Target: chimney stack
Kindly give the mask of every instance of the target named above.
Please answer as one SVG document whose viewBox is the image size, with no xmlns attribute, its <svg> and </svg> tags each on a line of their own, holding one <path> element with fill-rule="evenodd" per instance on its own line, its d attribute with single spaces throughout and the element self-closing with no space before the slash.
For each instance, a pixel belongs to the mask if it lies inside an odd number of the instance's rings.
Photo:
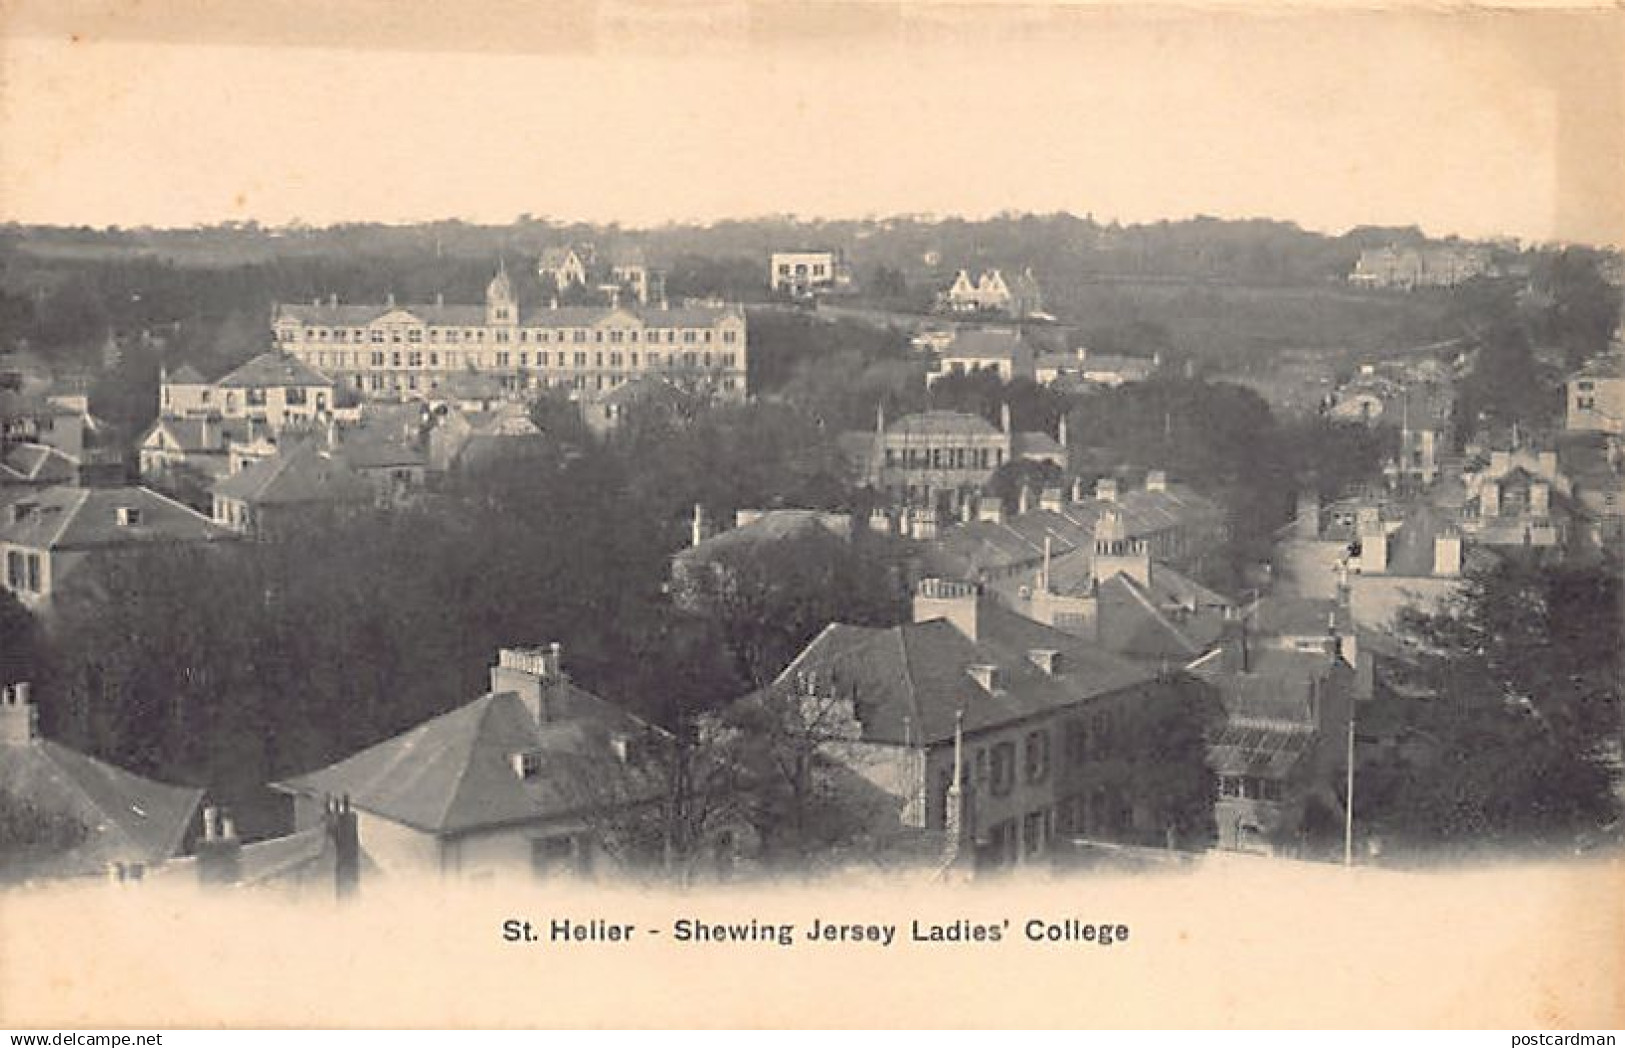
<svg viewBox="0 0 1625 1048">
<path fill-rule="evenodd" d="M 1359 527 L 1359 538 L 1361 546 L 1361 574 L 1378 575 L 1387 573 L 1388 535 L 1382 523 L 1380 519 L 1363 521 Z"/>
<path fill-rule="evenodd" d="M 1081 477 L 1075 477 L 1071 486 L 1070 501 L 1075 504 L 1083 503 L 1086 499 L 1086 489 L 1083 481 Z"/>
<path fill-rule="evenodd" d="M 1462 565 L 1462 534 L 1453 528 L 1440 530 L 1435 536 L 1434 545 L 1435 552 L 1433 573 L 1437 576 L 1446 577 L 1460 576 Z"/>
<path fill-rule="evenodd" d="M 1001 404 L 1001 430 L 1007 436 L 1011 434 L 1012 428 L 1011 414 L 1008 402 Z"/>
<path fill-rule="evenodd" d="M 918 623 L 939 619 L 945 619 L 972 641 L 978 640 L 982 598 L 979 586 L 973 583 L 957 582 L 939 578 L 926 578 L 919 583 L 913 601 L 913 621 Z"/>
<path fill-rule="evenodd" d="M 31 743 L 38 738 L 37 710 L 30 698 L 30 682 L 17 682 L 0 688 L 0 745 L 18 745 Z"/>
<path fill-rule="evenodd" d="M 1018 515 L 1024 515 L 1031 511 L 1032 505 L 1032 494 L 1030 486 L 1024 483 L 1020 490 L 1018 500 Z"/>
<path fill-rule="evenodd" d="M 353 809 L 347 794 L 337 800 L 327 798 L 326 827 L 334 853 L 335 895 L 341 900 L 351 897 L 358 891 L 360 872 L 360 855 L 357 813 Z"/>
<path fill-rule="evenodd" d="M 694 506 L 691 528 L 691 547 L 698 546 L 709 537 L 709 531 L 703 505 L 697 501 Z"/>
<path fill-rule="evenodd" d="M 567 713 L 563 708 L 566 678 L 562 668 L 562 646 L 556 641 L 543 648 L 504 648 L 499 650 L 498 662 L 491 670 L 491 692 L 513 692 L 519 696 L 538 724 L 551 723 Z"/>
<path fill-rule="evenodd" d="M 203 809 L 203 838 L 195 844 L 195 856 L 200 885 L 207 887 L 225 887 L 236 883 L 240 873 L 241 843 L 236 834 L 233 822 L 223 809 L 209 805 Z"/>
</svg>

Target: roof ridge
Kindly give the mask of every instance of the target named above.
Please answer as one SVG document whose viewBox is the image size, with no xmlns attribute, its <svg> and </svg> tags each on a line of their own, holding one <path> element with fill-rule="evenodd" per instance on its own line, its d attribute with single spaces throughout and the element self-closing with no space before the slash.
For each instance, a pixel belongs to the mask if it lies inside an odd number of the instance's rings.
<svg viewBox="0 0 1625 1048">
<path fill-rule="evenodd" d="M 65 507 L 56 531 L 43 546 L 48 549 L 56 546 L 90 498 L 91 489 L 81 488 L 74 492 L 74 500 L 71 508 Z"/>
<path fill-rule="evenodd" d="M 1132 596 L 1153 616 L 1154 620 L 1171 634 L 1187 649 L 1188 653 L 1194 653 L 1193 649 L 1198 648 L 1182 630 L 1163 613 L 1161 609 L 1155 606 L 1136 580 L 1122 571 L 1112 577 L 1113 580 L 1120 578 Z"/>
<path fill-rule="evenodd" d="M 900 655 L 900 665 L 903 675 L 905 698 L 912 723 L 923 733 L 924 723 L 916 692 L 916 686 L 904 627 L 900 625 L 895 627 Z"/>
<path fill-rule="evenodd" d="M 446 827 L 450 816 L 462 796 L 463 790 L 478 749 L 478 743 L 498 698 L 503 695 L 515 695 L 510 691 L 499 692 L 488 691 L 457 710 L 448 712 L 466 712 L 470 707 L 484 703 L 475 716 L 475 723 L 466 736 L 466 749 L 460 756 L 457 771 L 437 818 L 437 832 Z"/>
<path fill-rule="evenodd" d="M 59 761 L 57 751 L 61 750 L 95 763 L 105 763 L 87 754 L 80 753 L 52 740 L 41 737 L 36 740 L 36 750 L 49 768 L 60 780 L 65 781 L 71 790 L 84 801 L 90 809 L 109 816 L 108 822 L 116 829 L 126 845 L 139 847 L 139 842 L 133 839 L 127 829 L 112 812 L 107 812 L 63 764 Z M 87 830 L 93 833 L 106 827 L 89 826 Z"/>
</svg>

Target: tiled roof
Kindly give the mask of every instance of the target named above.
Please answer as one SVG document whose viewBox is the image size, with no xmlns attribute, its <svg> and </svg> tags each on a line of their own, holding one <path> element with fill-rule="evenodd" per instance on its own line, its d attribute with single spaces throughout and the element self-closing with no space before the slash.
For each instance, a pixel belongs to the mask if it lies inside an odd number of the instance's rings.
<svg viewBox="0 0 1625 1048">
<path fill-rule="evenodd" d="M 289 354 L 269 352 L 256 357 L 219 379 L 216 385 L 222 387 L 252 388 L 332 386 L 333 380 Z"/>
<path fill-rule="evenodd" d="M 1044 456 L 1064 456 L 1067 450 L 1050 434 L 1040 431 L 1033 432 L 1018 432 L 1012 435 L 1011 454 L 1013 458 Z"/>
<path fill-rule="evenodd" d="M 1197 592 L 1205 593 L 1217 603 L 1228 603 L 1179 575 L 1177 584 L 1172 577 L 1178 574 L 1162 565 L 1153 565 L 1149 588 L 1121 572 L 1102 582 L 1097 593 L 1096 627 L 1098 643 L 1111 651 L 1143 658 L 1188 658 L 1210 651 L 1225 633 L 1225 618 L 1222 609 L 1199 598 Z M 1188 591 L 1181 583 L 1195 588 Z"/>
<path fill-rule="evenodd" d="M 962 412 L 943 410 L 933 410 L 902 417 L 889 425 L 886 431 L 888 437 L 903 436 L 931 437 L 936 436 L 983 435 L 998 435 L 1001 431 L 979 415 Z"/>
<path fill-rule="evenodd" d="M 1153 671 L 985 601 L 980 613 L 979 639 L 975 643 L 944 619 L 880 629 L 837 624 L 829 626 L 795 659 L 774 687 L 792 687 L 800 674 L 810 674 L 840 695 L 853 697 L 864 741 L 932 745 L 952 739 L 958 712 L 964 712 L 964 731 L 973 733 L 1022 720 L 1155 679 Z M 983 690 L 967 670 L 974 665 L 997 665 L 999 681 L 993 694 Z M 1036 650 L 1059 651 L 1059 672 L 1053 677 L 1034 664 L 1027 653 Z"/>
<path fill-rule="evenodd" d="M 348 795 L 357 808 L 429 833 L 450 834 L 487 827 L 565 817 L 601 806 L 634 803 L 658 797 L 662 784 L 657 770 L 640 761 L 623 761 L 614 751 L 612 737 L 648 738 L 653 730 L 622 710 L 577 691 L 594 705 L 595 713 L 539 726 L 518 696 L 510 692 L 490 693 L 331 766 L 285 782 L 281 788 L 305 794 Z M 539 774 L 521 779 L 512 765 L 517 753 L 538 753 Z"/>
<path fill-rule="evenodd" d="M 1083 373 L 1118 373 L 1128 375 L 1149 375 L 1155 365 L 1150 358 L 1121 355 L 1091 353 L 1077 363 L 1078 370 Z"/>
<path fill-rule="evenodd" d="M 66 817 L 82 825 L 88 832 L 83 840 L 55 854 L 28 856 L 25 849 L 16 849 L 0 860 L 0 865 L 19 864 L 21 872 L 48 875 L 97 874 L 113 861 L 163 862 L 180 850 L 204 791 L 199 789 L 165 784 L 150 780 L 42 738 L 0 746 L 0 794 L 16 799 L 42 814 Z"/>
<path fill-rule="evenodd" d="M 158 429 L 162 428 L 183 452 L 224 452 L 231 441 L 245 441 L 253 438 L 255 426 L 251 420 L 236 419 L 159 418 L 142 438 L 142 444 Z"/>
<path fill-rule="evenodd" d="M 822 511 L 802 509 L 779 509 L 767 511 L 751 523 L 725 530 L 677 553 L 673 559 L 688 562 L 706 561 L 718 556 L 800 538 L 812 537 L 839 540 L 846 538 L 833 515 Z M 850 521 L 847 517 L 847 531 L 849 535 Z"/>
<path fill-rule="evenodd" d="M 1615 352 L 1594 357 L 1570 377 L 1573 378 L 1587 378 L 1618 379 L 1625 378 L 1625 354 Z"/>
<path fill-rule="evenodd" d="M 293 504 L 323 502 L 360 501 L 371 497 L 371 488 L 347 463 L 325 451 L 313 441 L 284 449 L 274 456 L 252 463 L 240 471 L 217 482 L 211 490 L 216 495 L 253 504 Z"/>
<path fill-rule="evenodd" d="M 522 307 L 516 326 L 530 328 L 590 328 L 598 326 L 638 326 L 661 329 L 711 326 L 727 316 L 744 316 L 737 306 L 684 306 L 665 308 L 657 306 L 622 305 L 617 307 L 598 306 Z M 407 303 L 390 306 L 385 304 L 363 305 L 281 305 L 277 317 L 294 320 L 306 325 L 340 327 L 361 327 L 389 314 L 399 312 L 408 314 L 430 327 L 482 327 L 486 325 L 486 311 L 484 305 Z"/>
<path fill-rule="evenodd" d="M 49 445 L 26 443 L 10 445 L 0 459 L 0 481 L 29 483 L 72 484 L 78 475 L 78 464 L 73 457 Z"/>
<path fill-rule="evenodd" d="M 1345 636 L 1353 629 L 1348 610 L 1333 598 L 1296 597 L 1279 594 L 1270 594 L 1261 598 L 1254 607 L 1252 621 L 1255 631 L 1261 635 L 1282 637 L 1297 636 L 1327 636 L 1334 627 Z M 1430 548 L 1429 555 L 1430 568 L 1432 554 Z"/>
<path fill-rule="evenodd" d="M 189 364 L 185 364 L 175 371 L 167 375 L 168 384 L 192 385 L 199 384 L 207 384 L 207 381 L 197 369 Z"/>
<path fill-rule="evenodd" d="M 4 520 L 0 520 L 0 539 L 33 549 L 76 550 L 116 547 L 139 542 L 180 542 L 203 541 L 222 537 L 224 533 L 215 527 L 208 518 L 182 504 L 143 487 L 95 488 L 51 487 L 14 500 Z M 128 524 L 119 524 L 119 509 L 128 507 L 138 511 L 138 521 Z M 27 505 L 29 510 L 22 520 L 11 519 L 17 508 Z"/>
<path fill-rule="evenodd" d="M 1027 351 L 1019 332 L 990 329 L 966 329 L 957 332 L 951 343 L 941 351 L 944 358 L 988 360 L 1013 360 Z"/>
<path fill-rule="evenodd" d="M 1285 726 L 1307 730 L 1317 726 L 1311 683 L 1319 680 L 1321 688 L 1337 674 L 1350 672 L 1348 667 L 1325 654 L 1254 646 L 1250 650 L 1248 672 L 1219 672 L 1207 678 L 1218 690 L 1223 707 L 1232 724 L 1273 727 Z"/>
<path fill-rule="evenodd" d="M 82 413 L 74 409 L 54 402 L 45 397 L 20 393 L 10 389 L 0 389 L 0 419 L 76 416 Z"/>
</svg>

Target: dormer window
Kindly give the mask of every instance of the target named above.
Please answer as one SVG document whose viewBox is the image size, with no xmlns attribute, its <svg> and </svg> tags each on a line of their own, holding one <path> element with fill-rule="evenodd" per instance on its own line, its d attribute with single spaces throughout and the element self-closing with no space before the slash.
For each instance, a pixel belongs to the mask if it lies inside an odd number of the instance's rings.
<svg viewBox="0 0 1625 1048">
<path fill-rule="evenodd" d="M 141 521 L 140 508 L 120 505 L 117 509 L 117 521 L 119 525 L 125 527 L 139 525 Z"/>
<path fill-rule="evenodd" d="M 528 751 L 512 754 L 512 765 L 515 773 L 520 779 L 528 781 L 537 777 L 541 771 L 541 759 L 540 754 L 533 751 Z"/>
</svg>

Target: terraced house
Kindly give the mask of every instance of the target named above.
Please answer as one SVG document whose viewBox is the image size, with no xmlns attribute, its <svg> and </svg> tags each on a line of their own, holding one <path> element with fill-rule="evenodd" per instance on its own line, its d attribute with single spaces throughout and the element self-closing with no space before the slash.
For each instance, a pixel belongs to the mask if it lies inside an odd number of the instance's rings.
<svg viewBox="0 0 1625 1048">
<path fill-rule="evenodd" d="M 400 398 L 436 390 L 451 378 L 470 372 L 495 375 L 509 393 L 548 388 L 598 394 L 647 375 L 709 385 L 723 400 L 744 400 L 747 390 L 747 324 L 742 308 L 721 304 L 597 307 L 520 304 L 505 270 L 500 269 L 487 287 L 484 304 L 397 304 L 392 297 L 383 304 L 340 304 L 335 297 L 305 305 L 278 305 L 272 324 L 277 346 L 346 387 L 370 397 Z"/>
</svg>

